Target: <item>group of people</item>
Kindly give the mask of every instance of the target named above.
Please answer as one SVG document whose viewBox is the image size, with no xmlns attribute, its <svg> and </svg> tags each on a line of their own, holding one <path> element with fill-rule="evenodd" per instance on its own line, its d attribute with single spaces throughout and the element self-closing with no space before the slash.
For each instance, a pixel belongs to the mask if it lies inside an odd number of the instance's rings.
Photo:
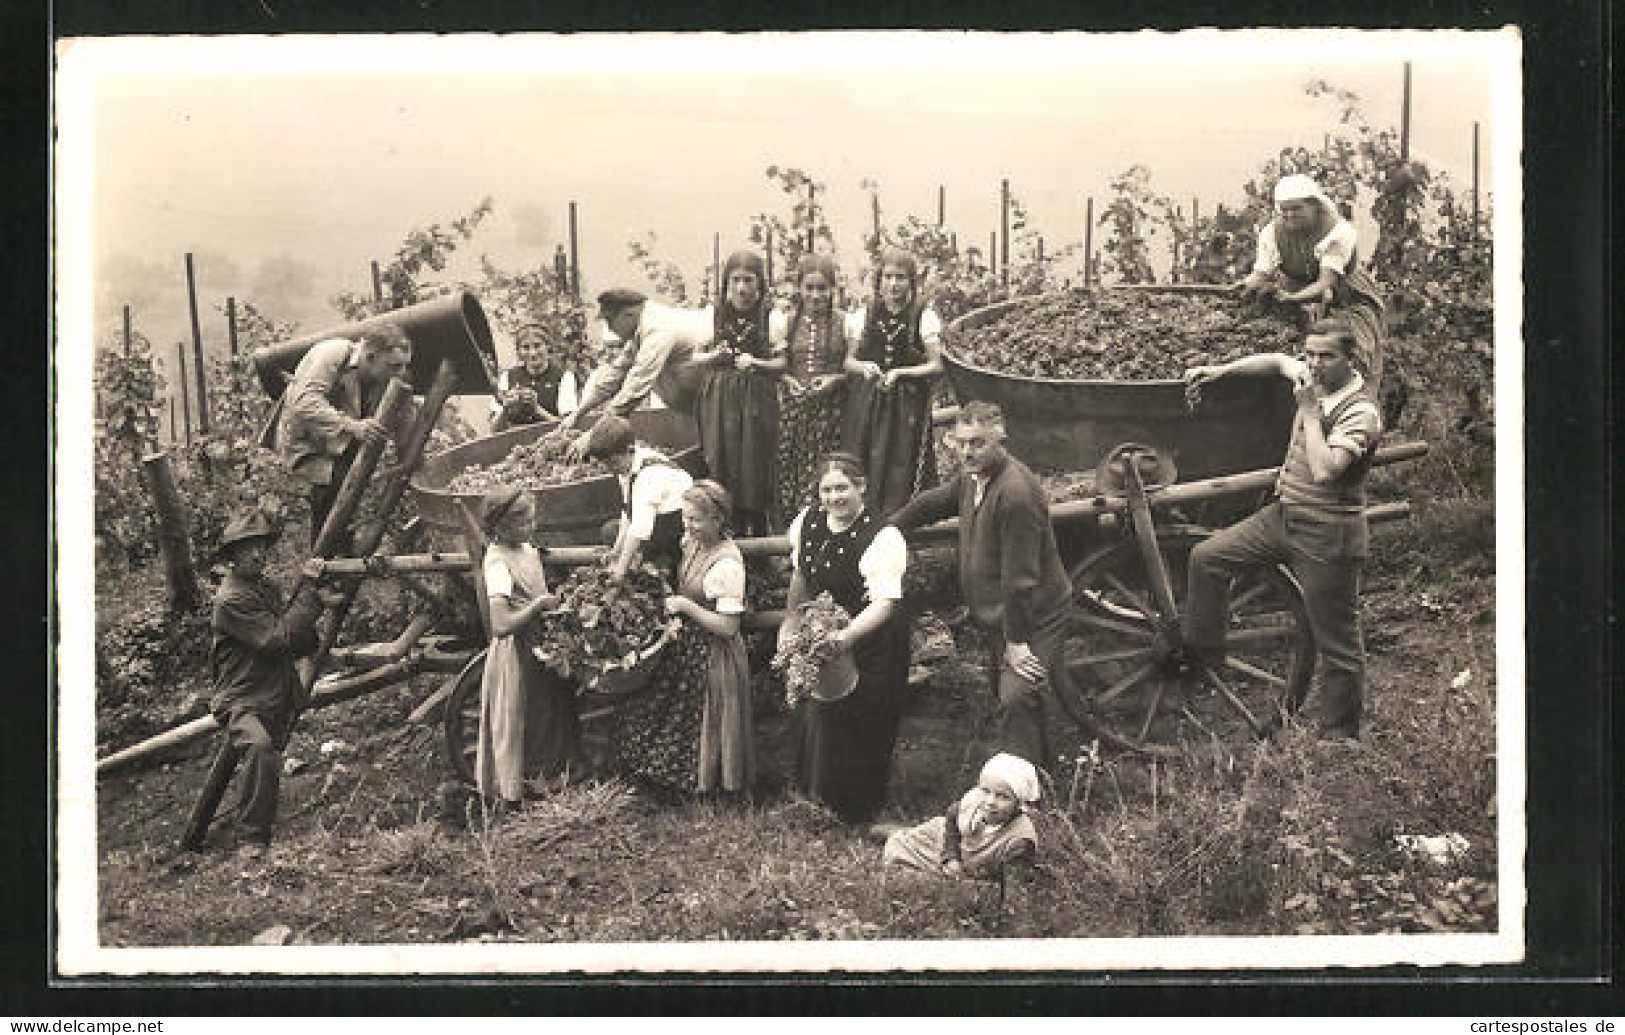
<svg viewBox="0 0 1625 1035">
<path fill-rule="evenodd" d="M 674 591 L 664 605 L 682 624 L 647 689 L 618 712 L 617 763 L 625 774 L 669 796 L 749 797 L 757 775 L 747 658 L 740 630 L 750 572 L 732 536 L 783 529 L 792 546 L 786 636 L 800 604 L 826 592 L 852 616 L 835 641 L 858 674 L 849 694 L 804 704 L 797 766 L 801 789 L 851 824 L 871 824 L 885 805 L 891 758 L 907 694 L 909 631 L 902 603 L 909 529 L 957 516 L 959 585 L 970 615 L 991 644 L 998 709 L 992 755 L 975 791 L 921 829 L 891 831 L 887 861 L 941 868 L 996 840 L 1000 859 L 1027 852 L 1022 810 L 1038 798 L 1038 769 L 1051 760 L 1049 702 L 1071 677 L 1062 655 L 1073 594 L 1038 478 L 1004 448 L 1004 416 L 992 402 L 967 401 L 946 440 L 960 461 L 958 475 L 938 486 L 931 437 L 931 384 L 941 367 L 938 317 L 920 297 L 917 266 L 906 252 L 883 255 L 872 299 L 854 315 L 833 306 L 838 273 L 827 257 L 809 256 L 797 271 L 797 299 L 785 310 L 771 304 L 762 257 L 740 251 L 723 265 L 720 300 L 711 311 L 677 310 L 621 288 L 599 296 L 600 315 L 621 351 L 591 376 L 558 426 L 574 455 L 601 457 L 621 480 L 624 505 L 604 561 L 618 577 L 645 560 L 663 568 Z M 1307 334 L 1303 359 L 1268 354 L 1186 372 L 1195 385 L 1225 376 L 1272 375 L 1291 379 L 1299 405 L 1274 504 L 1198 546 L 1191 559 L 1183 637 L 1190 666 L 1223 666 L 1230 573 L 1247 564 L 1288 564 L 1303 587 L 1324 676 L 1311 713 L 1327 737 L 1358 736 L 1365 678 L 1356 607 L 1366 542 L 1364 482 L 1382 425 L 1373 397 L 1380 372 L 1380 300 L 1355 261 L 1353 230 L 1308 177 L 1286 176 L 1276 188 L 1277 218 L 1260 232 L 1255 270 L 1239 287 L 1330 310 Z M 491 543 L 482 562 L 493 640 L 487 657 L 477 767 L 481 792 L 510 805 L 568 768 L 576 745 L 571 690 L 538 663 L 526 640 L 552 602 L 531 534 L 537 517 L 534 497 L 503 489 L 485 499 L 482 518 Z M 248 522 L 222 539 L 232 572 L 215 606 L 216 707 L 259 760 L 251 838 L 269 837 L 265 783 L 274 809 L 274 757 L 293 657 L 309 647 L 310 602 L 288 610 L 260 573 L 269 527 Z M 411 342 L 385 331 L 314 346 L 290 385 L 281 443 L 295 471 L 329 499 L 358 443 L 386 433 L 364 401 L 407 367 Z M 655 393 L 674 409 L 692 409 L 710 477 L 698 479 L 637 440 L 626 417 Z M 523 372 L 509 371 L 497 415 L 508 422 L 560 411 L 564 379 L 521 334 Z"/>
</svg>

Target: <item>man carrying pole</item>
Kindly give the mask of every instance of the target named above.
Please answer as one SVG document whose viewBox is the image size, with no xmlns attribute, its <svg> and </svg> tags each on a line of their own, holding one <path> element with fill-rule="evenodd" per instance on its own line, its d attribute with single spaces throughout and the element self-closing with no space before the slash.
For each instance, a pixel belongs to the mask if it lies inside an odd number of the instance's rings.
<svg viewBox="0 0 1625 1035">
<path fill-rule="evenodd" d="M 365 331 L 355 340 L 336 338 L 315 343 L 301 359 L 284 394 L 275 433 L 277 445 L 293 474 L 311 485 L 312 542 L 317 538 L 361 443 L 387 441 L 392 434 L 374 415 L 384 388 L 392 378 L 406 378 L 412 354 L 412 342 L 400 328 L 387 324 Z"/>
<path fill-rule="evenodd" d="M 1302 361 L 1280 354 L 1254 355 L 1216 366 L 1192 366 L 1184 377 L 1193 386 L 1233 375 L 1278 375 L 1292 380 L 1298 405 L 1288 451 L 1276 482 L 1277 499 L 1254 515 L 1200 543 L 1191 553 L 1183 634 L 1191 659 L 1222 680 L 1231 575 L 1236 568 L 1286 563 L 1302 587 L 1322 677 L 1318 699 L 1308 709 L 1323 738 L 1356 739 L 1359 734 L 1364 688 L 1364 654 L 1358 622 L 1358 589 L 1368 545 L 1365 484 L 1382 429 L 1381 415 L 1353 361 L 1357 347 L 1354 332 L 1339 318 L 1318 321 L 1308 332 Z"/>
</svg>

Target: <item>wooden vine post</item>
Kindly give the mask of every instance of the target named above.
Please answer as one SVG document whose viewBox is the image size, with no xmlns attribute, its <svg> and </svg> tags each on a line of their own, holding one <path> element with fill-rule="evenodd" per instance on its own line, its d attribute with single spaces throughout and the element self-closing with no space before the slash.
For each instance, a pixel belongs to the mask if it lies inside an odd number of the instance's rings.
<svg viewBox="0 0 1625 1035">
<path fill-rule="evenodd" d="M 1473 125 L 1472 148 L 1472 239 L 1476 244 L 1479 239 L 1480 203 L 1480 154 L 1479 123 L 1475 121 Z M 128 312 L 126 308 L 126 318 Z"/>
<path fill-rule="evenodd" d="M 122 309 L 122 335 L 124 356 L 128 359 L 132 354 L 132 332 L 130 307 L 126 304 Z M 1475 215 L 1476 213 L 1476 123 L 1475 125 Z"/>
<path fill-rule="evenodd" d="M 185 256 L 188 302 L 196 372 L 196 396 L 198 403 L 198 428 L 201 435 L 209 435 L 210 425 L 203 347 L 197 303 L 193 254 L 188 251 Z"/>
<path fill-rule="evenodd" d="M 383 312 L 383 298 L 380 266 L 376 260 L 371 260 L 370 266 L 372 289 L 375 312 Z"/>
<path fill-rule="evenodd" d="M 164 562 L 170 614 L 179 615 L 192 611 L 202 603 L 191 553 L 186 514 L 175 486 L 168 456 L 163 450 L 141 457 L 144 479 L 157 521 L 158 542 Z"/>
<path fill-rule="evenodd" d="M 945 185 L 939 185 L 938 192 L 938 205 L 937 224 L 939 228 L 945 226 L 946 200 Z"/>
<path fill-rule="evenodd" d="M 188 446 L 191 442 L 191 416 L 184 344 L 177 342 L 178 367 L 180 378 L 179 388 L 182 405 L 184 439 Z"/>
<path fill-rule="evenodd" d="M 234 297 L 228 296 L 226 305 L 230 354 L 234 361 L 239 355 L 239 345 L 235 301 Z"/>
<path fill-rule="evenodd" d="M 579 300 L 581 291 L 578 240 L 578 213 L 576 201 L 572 200 L 569 204 L 570 280 L 570 291 L 573 298 Z"/>
<path fill-rule="evenodd" d="M 1403 82 L 1400 145 L 1400 162 L 1408 162 L 1410 145 L 1412 82 L 1412 63 L 1406 60 L 1403 67 Z"/>
<path fill-rule="evenodd" d="M 1092 245 L 1092 233 L 1094 222 L 1094 209 L 1092 195 L 1086 199 L 1086 210 L 1084 244 L 1084 287 L 1092 286 L 1094 273 L 1094 253 Z"/>
<path fill-rule="evenodd" d="M 1009 283 L 1010 209 L 1010 200 L 1009 179 L 1001 179 L 1000 208 L 1001 212 L 1000 269 L 1003 285 L 1007 288 Z"/>
</svg>

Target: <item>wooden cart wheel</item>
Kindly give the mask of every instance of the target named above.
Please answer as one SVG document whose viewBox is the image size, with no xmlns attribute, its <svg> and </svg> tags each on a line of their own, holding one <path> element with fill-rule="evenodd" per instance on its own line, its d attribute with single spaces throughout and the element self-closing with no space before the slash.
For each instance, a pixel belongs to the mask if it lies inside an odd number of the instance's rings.
<svg viewBox="0 0 1625 1035">
<path fill-rule="evenodd" d="M 468 785 L 474 785 L 482 700 L 481 686 L 487 651 L 482 650 L 471 659 L 458 676 L 456 684 L 445 705 L 443 716 L 444 748 L 447 760 L 457 778 Z"/>
<path fill-rule="evenodd" d="M 1065 654 L 1075 699 L 1059 701 L 1077 722 L 1092 724 L 1104 740 L 1124 748 L 1155 755 L 1175 756 L 1196 742 L 1235 743 L 1270 731 L 1303 702 L 1313 670 L 1315 647 L 1300 587 L 1284 567 L 1259 567 L 1240 573 L 1233 583 L 1227 659 L 1221 670 L 1206 678 L 1183 664 L 1173 641 L 1152 622 L 1153 600 L 1140 548 L 1131 536 L 1095 552 L 1072 569 L 1075 605 Z M 1194 546 L 1212 533 L 1194 526 L 1164 526 L 1156 534 L 1179 611 L 1183 613 L 1189 555 Z"/>
</svg>

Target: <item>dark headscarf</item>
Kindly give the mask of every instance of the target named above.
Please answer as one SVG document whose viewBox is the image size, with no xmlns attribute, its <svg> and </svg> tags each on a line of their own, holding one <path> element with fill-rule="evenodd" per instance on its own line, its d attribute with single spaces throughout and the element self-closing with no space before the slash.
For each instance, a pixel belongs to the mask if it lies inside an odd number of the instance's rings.
<svg viewBox="0 0 1625 1035">
<path fill-rule="evenodd" d="M 501 487 L 489 491 L 483 498 L 481 514 L 481 527 L 488 537 L 494 536 L 495 531 L 502 520 L 523 495 L 523 490 L 511 487 Z"/>
<path fill-rule="evenodd" d="M 768 331 L 768 318 L 772 308 L 764 258 L 756 252 L 743 249 L 731 253 L 721 268 L 717 288 L 717 300 L 714 308 L 713 347 L 765 358 L 771 353 Z M 759 287 L 757 305 L 751 310 L 737 310 L 728 301 L 726 287 L 730 273 L 741 271 L 755 275 Z"/>
</svg>

